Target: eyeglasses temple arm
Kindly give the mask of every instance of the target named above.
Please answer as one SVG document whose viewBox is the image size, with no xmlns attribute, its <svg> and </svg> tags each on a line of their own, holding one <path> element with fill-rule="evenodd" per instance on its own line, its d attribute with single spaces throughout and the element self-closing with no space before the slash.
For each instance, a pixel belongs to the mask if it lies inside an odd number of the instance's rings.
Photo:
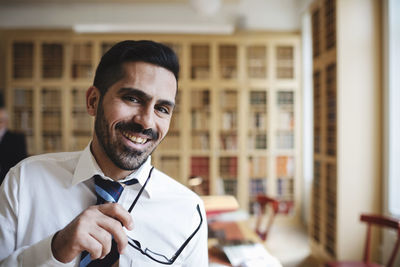
<svg viewBox="0 0 400 267">
<path fill-rule="evenodd" d="M 144 185 L 142 187 L 138 193 L 138 196 L 140 196 L 141 195 L 143 191 L 146 186 L 147 182 L 148 182 L 154 168 L 154 165 L 151 169 L 147 178 Z M 128 210 L 128 211 L 130 214 L 132 210 L 136 204 L 139 198 L 139 197 L 136 197 L 134 201 Z"/>
<path fill-rule="evenodd" d="M 199 205 L 198 203 L 196 208 L 200 217 L 200 222 L 198 226 L 194 232 L 191 235 L 182 245 L 170 260 L 173 261 L 178 257 L 186 246 L 190 241 L 196 234 L 199 230 L 203 222 L 203 218 L 200 209 Z"/>
</svg>

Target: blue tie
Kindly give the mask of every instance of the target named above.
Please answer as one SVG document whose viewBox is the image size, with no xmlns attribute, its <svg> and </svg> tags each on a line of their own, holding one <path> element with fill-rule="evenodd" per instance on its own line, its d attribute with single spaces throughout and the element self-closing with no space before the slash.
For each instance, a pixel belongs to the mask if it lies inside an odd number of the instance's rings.
<svg viewBox="0 0 400 267">
<path fill-rule="evenodd" d="M 95 189 L 97 197 L 96 205 L 103 204 L 107 202 L 117 202 L 124 188 L 120 183 L 108 180 L 102 179 L 100 175 L 95 175 Z M 90 254 L 86 251 L 82 252 L 81 256 L 80 267 L 106 266 L 111 266 L 118 260 L 120 255 L 117 247 L 117 243 L 112 238 L 112 245 L 110 253 L 106 255 L 105 259 L 98 259 L 91 262 Z M 131 185 L 136 183 L 139 181 L 136 179 L 131 179 L 131 180 L 124 182 L 124 184 Z"/>
</svg>

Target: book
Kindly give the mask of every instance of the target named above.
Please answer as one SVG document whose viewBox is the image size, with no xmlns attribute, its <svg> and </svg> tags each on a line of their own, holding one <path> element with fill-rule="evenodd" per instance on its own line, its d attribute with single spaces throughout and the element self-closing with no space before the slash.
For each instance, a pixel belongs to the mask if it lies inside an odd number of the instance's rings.
<svg viewBox="0 0 400 267">
<path fill-rule="evenodd" d="M 202 201 L 203 200 L 207 216 L 212 215 L 218 214 L 223 212 L 227 212 L 236 210 L 240 207 L 235 197 L 230 195 L 221 195 L 223 196 L 215 195 L 211 195 L 209 196 L 201 196 Z"/>
</svg>

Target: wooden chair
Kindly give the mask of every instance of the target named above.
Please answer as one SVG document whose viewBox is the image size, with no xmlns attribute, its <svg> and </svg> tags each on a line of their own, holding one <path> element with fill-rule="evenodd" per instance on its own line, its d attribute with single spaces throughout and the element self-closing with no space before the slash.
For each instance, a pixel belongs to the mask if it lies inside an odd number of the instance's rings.
<svg viewBox="0 0 400 267">
<path fill-rule="evenodd" d="M 293 205 L 293 201 L 278 200 L 274 198 L 270 197 L 266 195 L 258 195 L 256 198 L 256 202 L 259 206 L 256 212 L 257 214 L 255 230 L 256 232 L 263 241 L 266 241 L 270 230 L 274 221 L 276 215 L 280 213 L 283 214 L 287 214 L 292 211 Z M 271 209 L 271 213 L 268 218 L 267 225 L 265 230 L 261 230 L 262 223 L 262 219 L 268 211 L 268 207 L 272 208 Z"/>
<path fill-rule="evenodd" d="M 388 262 L 385 266 L 388 267 L 393 267 L 396 256 L 400 246 L 400 220 L 384 216 L 378 215 L 373 215 L 363 214 L 360 216 L 360 220 L 367 223 L 367 235 L 364 253 L 363 261 L 359 262 L 350 261 L 336 262 L 329 262 L 325 264 L 328 267 L 381 267 L 381 265 L 375 263 L 371 263 L 370 258 L 371 233 L 371 229 L 373 225 L 376 226 L 391 228 L 397 230 L 397 240 L 395 244 Z"/>
</svg>

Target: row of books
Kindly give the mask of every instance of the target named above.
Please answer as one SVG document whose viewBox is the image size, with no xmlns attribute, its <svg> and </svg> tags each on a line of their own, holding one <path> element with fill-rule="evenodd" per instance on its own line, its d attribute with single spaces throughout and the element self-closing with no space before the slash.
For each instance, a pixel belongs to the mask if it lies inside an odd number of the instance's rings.
<svg viewBox="0 0 400 267">
<path fill-rule="evenodd" d="M 197 150 L 206 150 L 210 149 L 210 145 L 209 134 L 207 133 L 195 133 L 193 134 L 192 135 L 192 149 Z"/>
<path fill-rule="evenodd" d="M 85 61 L 90 63 L 90 62 L 92 59 L 92 44 L 90 43 L 83 43 L 81 44 L 74 44 L 73 47 L 73 53 L 72 58 L 73 62 L 80 62 Z"/>
<path fill-rule="evenodd" d="M 236 129 L 237 127 L 237 112 L 235 111 L 224 111 L 221 115 L 221 129 L 225 130 Z"/>
<path fill-rule="evenodd" d="M 267 134 L 249 134 L 247 142 L 248 142 L 248 148 L 251 149 L 267 149 Z"/>
<path fill-rule="evenodd" d="M 266 129 L 268 125 L 268 120 L 267 113 L 265 112 L 253 112 L 249 117 L 249 128 L 252 129 L 256 128 L 257 129 Z"/>
<path fill-rule="evenodd" d="M 43 138 L 43 148 L 44 152 L 50 152 L 61 151 L 62 149 L 62 140 L 61 135 L 48 135 Z"/>
<path fill-rule="evenodd" d="M 225 150 L 235 150 L 238 148 L 237 143 L 237 135 L 235 134 L 221 134 L 220 137 L 220 149 Z"/>
<path fill-rule="evenodd" d="M 276 137 L 276 147 L 279 149 L 293 149 L 295 145 L 294 142 L 294 132 L 290 131 L 278 131 Z"/>
<path fill-rule="evenodd" d="M 196 109 L 200 108 L 204 110 L 205 109 L 209 108 L 210 104 L 210 92 L 207 88 L 207 90 L 193 90 L 191 93 L 190 101 L 191 105 L 192 108 Z"/>
<path fill-rule="evenodd" d="M 175 156 L 163 156 L 161 159 L 161 164 L 160 169 L 167 174 L 172 177 L 176 179 L 180 177 L 180 162 L 179 157 Z"/>
<path fill-rule="evenodd" d="M 294 177 L 294 168 L 295 166 L 294 157 L 290 156 L 279 156 L 277 157 L 276 158 L 276 172 L 278 177 Z"/>
<path fill-rule="evenodd" d="M 294 116 L 294 112 L 292 111 L 285 112 L 281 111 L 278 111 L 277 118 L 277 129 L 282 130 L 294 130 L 294 123 L 295 125 Z"/>
<path fill-rule="evenodd" d="M 17 42 L 13 44 L 13 76 L 15 79 L 32 78 L 33 76 L 33 43 L 25 42 Z"/>
<path fill-rule="evenodd" d="M 159 147 L 160 150 L 174 150 L 179 149 L 180 145 L 180 135 L 175 132 L 171 132 L 171 130 L 166 137 L 161 143 Z"/>
<path fill-rule="evenodd" d="M 21 110 L 23 111 L 18 110 L 14 110 L 13 123 L 15 129 L 21 131 L 22 131 L 27 134 L 33 131 L 33 111 L 31 110 Z"/>
<path fill-rule="evenodd" d="M 249 157 L 248 160 L 249 177 L 252 179 L 254 178 L 258 178 L 267 177 L 267 158 L 265 157 Z"/>
<path fill-rule="evenodd" d="M 191 115 L 191 125 L 192 129 L 209 129 L 210 123 L 210 113 L 202 111 L 196 110 L 192 110 Z"/>
<path fill-rule="evenodd" d="M 220 157 L 219 162 L 219 168 L 221 177 L 226 178 L 236 179 L 237 178 L 238 170 L 238 164 L 237 157 Z"/>
</svg>

